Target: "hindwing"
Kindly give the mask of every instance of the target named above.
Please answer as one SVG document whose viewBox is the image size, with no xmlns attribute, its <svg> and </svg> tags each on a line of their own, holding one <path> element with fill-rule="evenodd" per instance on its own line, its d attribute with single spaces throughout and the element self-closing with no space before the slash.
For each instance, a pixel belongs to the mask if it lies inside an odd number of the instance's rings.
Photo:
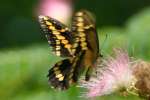
<svg viewBox="0 0 150 100">
<path fill-rule="evenodd" d="M 48 76 L 50 85 L 52 85 L 52 87 L 62 90 L 66 90 L 67 89 L 73 84 L 77 82 L 80 74 L 80 72 L 82 69 L 81 65 L 82 61 L 83 53 L 81 53 L 77 56 L 72 58 L 65 59 L 56 63 L 49 71 L 49 72 Z"/>
</svg>

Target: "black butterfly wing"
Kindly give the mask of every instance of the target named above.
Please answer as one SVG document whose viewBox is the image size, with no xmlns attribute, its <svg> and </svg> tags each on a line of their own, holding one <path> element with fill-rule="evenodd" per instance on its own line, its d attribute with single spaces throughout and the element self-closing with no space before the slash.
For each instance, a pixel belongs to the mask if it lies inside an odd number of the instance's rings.
<svg viewBox="0 0 150 100">
<path fill-rule="evenodd" d="M 78 56 L 67 59 L 65 59 L 55 64 L 49 71 L 48 78 L 49 78 L 49 82 L 53 87 L 61 90 L 65 90 L 69 88 L 72 84 L 77 82 L 78 81 L 79 73 L 80 75 L 79 70 L 83 69 L 82 68 L 81 65 L 83 54 L 84 53 L 80 53 Z M 81 69 L 78 69 L 79 68 Z"/>
<path fill-rule="evenodd" d="M 93 52 L 97 55 L 99 52 L 99 43 L 96 29 L 95 22 L 95 21 L 91 13 L 85 10 L 82 10 L 74 14 L 72 24 L 72 32 L 74 37 L 74 41 L 73 48 L 77 48 L 73 51 L 75 51 L 75 54 L 77 54 L 82 50 L 86 50 L 91 49 L 89 50 L 95 51 Z"/>
<path fill-rule="evenodd" d="M 74 53 L 76 56 L 79 52 L 84 51 L 85 51 L 84 56 L 82 60 L 83 61 L 82 64 L 85 68 L 86 66 L 87 71 L 86 76 L 86 80 L 89 80 L 89 78 L 92 67 L 96 61 L 97 58 L 99 54 L 99 44 L 96 28 L 95 21 L 91 13 L 85 10 L 82 10 L 78 12 L 73 16 L 72 29 L 72 31 L 75 37 L 73 38 L 75 38 L 75 42 L 74 43 L 73 48 L 76 48 Z M 79 44 L 78 45 L 78 46 L 75 45 Z"/>
<path fill-rule="evenodd" d="M 69 29 L 64 25 L 60 22 L 56 20 L 53 18 L 46 16 L 39 16 L 39 20 L 41 27 L 42 30 L 46 37 L 48 41 L 48 42 L 52 48 L 53 52 L 58 56 L 63 56 L 68 57 L 73 56 L 72 53 L 71 49 L 72 47 L 72 39 L 73 41 L 72 37 L 73 38 Z"/>
</svg>

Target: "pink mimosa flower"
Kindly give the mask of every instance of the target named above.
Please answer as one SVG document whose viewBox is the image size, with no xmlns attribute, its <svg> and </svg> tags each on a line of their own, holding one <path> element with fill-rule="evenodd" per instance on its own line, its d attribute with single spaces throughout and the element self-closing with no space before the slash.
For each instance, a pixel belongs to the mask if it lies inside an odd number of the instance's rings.
<svg viewBox="0 0 150 100">
<path fill-rule="evenodd" d="M 132 79 L 132 75 L 131 66 L 130 57 L 129 59 L 128 53 L 120 49 L 115 49 L 114 51 L 115 57 L 108 57 L 104 60 L 103 60 L 101 65 L 101 61 L 98 60 L 96 65 L 97 69 L 97 73 L 95 77 L 91 77 L 90 81 L 88 82 L 82 80 L 81 85 L 81 87 L 83 87 L 87 89 L 87 92 L 83 95 L 86 95 L 86 97 L 91 97 L 100 96 L 112 93 L 113 92 L 124 89 L 125 88 L 129 87 L 130 83 Z"/>
<path fill-rule="evenodd" d="M 72 13 L 72 0 L 40 0 L 40 2 L 37 12 L 38 10 L 38 15 L 40 15 L 49 16 L 58 20 L 64 23 L 68 22 L 68 20 L 70 17 Z"/>
</svg>

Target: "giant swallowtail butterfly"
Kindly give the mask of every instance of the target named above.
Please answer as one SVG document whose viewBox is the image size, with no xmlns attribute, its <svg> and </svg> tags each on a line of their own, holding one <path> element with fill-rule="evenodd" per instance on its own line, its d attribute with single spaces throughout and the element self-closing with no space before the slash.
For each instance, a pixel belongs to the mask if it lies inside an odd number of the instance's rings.
<svg viewBox="0 0 150 100">
<path fill-rule="evenodd" d="M 90 74 L 90 72 L 99 54 L 99 43 L 97 34 L 96 30 L 95 21 L 92 16 L 91 13 L 85 10 L 81 10 L 81 11 L 75 13 L 73 16 L 71 28 L 68 28 L 68 27 L 57 20 L 53 18 L 46 16 L 39 16 L 39 20 L 41 27 L 41 28 L 47 39 L 49 44 L 52 48 L 53 51 L 57 56 L 66 57 L 64 60 L 60 61 L 53 66 L 49 71 L 48 77 L 49 79 L 49 83 L 55 88 L 57 88 L 63 90 L 68 89 L 72 84 L 77 82 L 80 74 L 86 70 L 85 80 L 89 80 Z"/>
</svg>

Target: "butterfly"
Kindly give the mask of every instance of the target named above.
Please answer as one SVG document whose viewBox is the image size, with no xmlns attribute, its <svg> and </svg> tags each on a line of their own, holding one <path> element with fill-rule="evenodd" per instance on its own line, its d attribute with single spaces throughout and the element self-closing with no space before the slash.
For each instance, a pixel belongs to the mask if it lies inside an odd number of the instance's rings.
<svg viewBox="0 0 150 100">
<path fill-rule="evenodd" d="M 82 10 L 77 12 L 73 15 L 72 20 L 71 27 L 69 28 L 65 25 L 59 21 L 55 19 L 48 16 L 39 16 L 39 21 L 42 31 L 45 35 L 48 41 L 48 42 L 52 49 L 52 52 L 57 56 L 64 57 L 65 59 L 58 62 L 50 69 L 48 74 L 49 82 L 53 87 L 59 89 L 64 90 L 68 89 L 71 85 L 77 82 L 81 73 L 86 72 L 85 75 L 85 80 L 89 81 L 90 77 L 90 72 L 92 71 L 94 64 L 99 56 L 99 44 L 95 23 L 95 21 L 91 13 L 85 10 Z"/>
</svg>

